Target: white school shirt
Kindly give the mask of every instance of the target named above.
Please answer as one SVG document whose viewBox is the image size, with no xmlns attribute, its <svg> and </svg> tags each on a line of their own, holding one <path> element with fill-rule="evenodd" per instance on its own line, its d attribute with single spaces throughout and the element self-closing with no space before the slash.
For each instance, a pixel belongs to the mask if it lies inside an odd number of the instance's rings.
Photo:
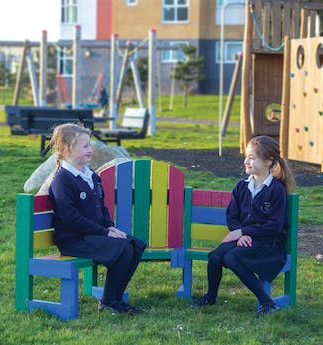
<svg viewBox="0 0 323 345">
<path fill-rule="evenodd" d="M 77 169 L 71 165 L 71 164 L 64 160 L 61 161 L 61 166 L 65 169 L 72 173 L 75 177 L 80 176 L 84 181 L 88 183 L 89 186 L 93 191 L 94 185 L 92 178 L 93 172 L 85 164 L 84 168 L 85 172 L 82 172 Z"/>
<path fill-rule="evenodd" d="M 244 181 L 248 182 L 248 188 L 250 191 L 252 195 L 252 199 L 262 190 L 264 186 L 270 187 L 269 186 L 274 178 L 270 172 L 268 176 L 259 186 L 255 187 L 255 181 L 252 175 L 251 175 Z"/>
</svg>

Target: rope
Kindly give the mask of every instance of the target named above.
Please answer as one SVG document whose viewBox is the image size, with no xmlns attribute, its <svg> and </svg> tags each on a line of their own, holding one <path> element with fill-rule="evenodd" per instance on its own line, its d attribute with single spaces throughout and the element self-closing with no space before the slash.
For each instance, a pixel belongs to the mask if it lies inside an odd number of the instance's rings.
<svg viewBox="0 0 323 345">
<path fill-rule="evenodd" d="M 284 43 L 277 47 L 271 47 L 265 40 L 260 30 L 256 20 L 252 6 L 250 4 L 250 11 L 252 18 L 254 24 L 255 30 L 257 34 L 263 43 L 266 47 L 268 49 L 274 51 L 279 51 L 284 47 Z"/>
</svg>

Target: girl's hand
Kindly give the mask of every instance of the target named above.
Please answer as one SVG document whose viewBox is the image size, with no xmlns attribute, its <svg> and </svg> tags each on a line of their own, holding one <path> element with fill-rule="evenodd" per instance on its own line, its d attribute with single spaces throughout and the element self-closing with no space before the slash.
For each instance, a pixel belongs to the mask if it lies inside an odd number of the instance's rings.
<svg viewBox="0 0 323 345">
<path fill-rule="evenodd" d="M 127 238 L 127 234 L 124 232 L 114 227 L 110 227 L 108 229 L 109 231 L 108 235 L 109 237 L 118 238 L 125 238 L 123 239 Z"/>
<path fill-rule="evenodd" d="M 225 237 L 222 241 L 222 243 L 226 242 L 230 242 L 240 240 L 238 239 L 242 237 L 242 233 L 241 229 L 236 229 L 238 230 L 229 231 L 231 232 L 227 235 Z"/>
<path fill-rule="evenodd" d="M 237 246 L 250 247 L 252 247 L 252 239 L 251 237 L 247 235 L 244 235 L 240 237 L 237 243 Z"/>
</svg>

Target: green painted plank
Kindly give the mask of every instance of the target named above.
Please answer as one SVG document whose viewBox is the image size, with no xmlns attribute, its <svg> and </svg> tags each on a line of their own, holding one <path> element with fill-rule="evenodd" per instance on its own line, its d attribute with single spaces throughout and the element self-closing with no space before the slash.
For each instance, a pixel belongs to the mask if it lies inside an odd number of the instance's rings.
<svg viewBox="0 0 323 345">
<path fill-rule="evenodd" d="M 143 241 L 148 245 L 149 241 L 149 228 L 150 206 L 150 160 L 135 160 L 134 163 L 134 192 L 133 221 L 133 235 Z"/>
</svg>

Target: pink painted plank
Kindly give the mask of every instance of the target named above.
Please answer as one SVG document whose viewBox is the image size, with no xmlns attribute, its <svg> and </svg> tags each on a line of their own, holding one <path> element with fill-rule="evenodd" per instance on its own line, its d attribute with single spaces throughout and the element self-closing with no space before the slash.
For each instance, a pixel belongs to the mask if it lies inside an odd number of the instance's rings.
<svg viewBox="0 0 323 345">
<path fill-rule="evenodd" d="M 183 222 L 184 200 L 184 173 L 172 166 L 169 166 L 169 178 L 168 185 L 169 193 L 168 216 L 168 223 L 167 244 L 169 248 L 173 248 L 182 246 L 183 236 Z"/>
<path fill-rule="evenodd" d="M 34 198 L 34 212 L 43 212 L 48 211 L 53 209 L 52 203 L 49 197 L 49 195 L 35 195 Z"/>
<path fill-rule="evenodd" d="M 115 192 L 116 174 L 115 175 L 116 168 L 115 166 L 111 166 L 101 171 L 99 175 L 102 181 L 102 185 L 104 192 L 105 196 L 104 198 L 104 202 L 109 211 L 109 213 L 112 219 L 114 219 L 115 196 Z"/>
</svg>

